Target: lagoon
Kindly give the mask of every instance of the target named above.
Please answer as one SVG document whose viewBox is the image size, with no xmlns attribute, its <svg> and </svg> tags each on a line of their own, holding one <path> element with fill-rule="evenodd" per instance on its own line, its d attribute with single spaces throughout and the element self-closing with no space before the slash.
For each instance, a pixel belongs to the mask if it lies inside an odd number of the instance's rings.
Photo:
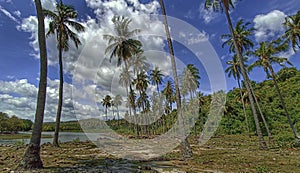
<svg viewBox="0 0 300 173">
<path fill-rule="evenodd" d="M 60 132 L 59 135 L 59 140 L 61 143 L 66 142 L 68 142 L 73 141 L 73 140 L 78 138 L 81 141 L 89 141 L 89 139 L 86 135 L 91 136 L 97 135 L 98 136 L 100 135 L 95 133 L 94 134 L 79 132 Z M 19 141 L 24 141 L 25 144 L 28 144 L 30 140 L 30 138 L 16 139 L 5 139 L 5 140 L 0 138 L 0 144 L 5 145 L 12 145 Z M 48 142 L 52 143 L 53 139 L 54 138 L 42 138 L 41 140 L 41 144 L 48 143 Z M 54 136 L 54 132 L 42 132 L 43 135 L 49 135 Z M 21 134 L 31 134 L 31 132 L 18 132 Z"/>
</svg>

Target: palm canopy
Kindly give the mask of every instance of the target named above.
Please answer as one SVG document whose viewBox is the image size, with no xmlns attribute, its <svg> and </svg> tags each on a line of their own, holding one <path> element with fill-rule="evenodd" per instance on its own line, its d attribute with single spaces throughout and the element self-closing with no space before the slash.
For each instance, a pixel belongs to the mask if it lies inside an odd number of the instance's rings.
<svg viewBox="0 0 300 173">
<path fill-rule="evenodd" d="M 134 56 L 130 59 L 129 63 L 130 64 L 128 65 L 133 67 L 133 73 L 136 74 L 140 73 L 142 71 L 146 71 L 148 70 L 150 66 L 148 62 L 147 64 L 147 59 L 145 55 L 144 57 L 144 53 L 141 47 L 137 49 Z"/>
<path fill-rule="evenodd" d="M 133 84 L 135 84 L 137 90 L 141 92 L 145 92 L 147 89 L 150 82 L 148 81 L 147 76 L 145 72 L 146 71 L 144 71 L 140 72 L 137 76 L 137 78 L 133 80 Z"/>
<path fill-rule="evenodd" d="M 107 107 L 111 107 L 111 105 L 112 99 L 110 95 L 106 95 L 104 99 L 101 101 L 103 107 L 104 105 L 107 109 Z"/>
<path fill-rule="evenodd" d="M 286 28 L 286 30 L 284 36 L 287 40 L 287 41 L 291 42 L 292 46 L 294 51 L 296 51 L 296 47 L 300 48 L 300 10 L 294 15 L 293 15 L 286 17 L 284 24 L 284 25 Z"/>
<path fill-rule="evenodd" d="M 58 48 L 61 48 L 65 50 L 63 51 L 68 51 L 69 47 L 68 40 L 71 39 L 74 43 L 77 49 L 81 43 L 79 39 L 77 34 L 70 29 L 73 28 L 78 32 L 82 32 L 85 30 L 83 26 L 79 23 L 73 20 L 76 19 L 78 14 L 74 8 L 74 7 L 67 5 L 63 4 L 61 0 L 60 3 L 56 3 L 56 10 L 53 12 L 49 10 L 43 9 L 43 12 L 44 16 L 50 18 L 49 29 L 49 30 L 46 35 L 48 36 L 56 33 L 57 38 L 58 42 Z"/>
<path fill-rule="evenodd" d="M 125 62 L 125 66 L 127 66 L 127 63 L 132 56 L 139 50 L 142 45 L 142 43 L 138 40 L 132 39 L 132 37 L 140 31 L 139 29 L 129 30 L 129 25 L 131 22 L 131 20 L 122 16 L 117 16 L 113 17 L 112 21 L 114 24 L 114 29 L 115 35 L 103 35 L 104 39 L 108 40 L 108 44 L 109 44 L 105 51 L 105 54 L 110 53 L 110 62 L 113 57 L 117 57 L 117 66 L 121 65 L 123 61 Z"/>
<path fill-rule="evenodd" d="M 292 64 L 287 58 L 278 56 L 277 55 L 283 51 L 285 51 L 288 49 L 288 45 L 285 43 L 281 43 L 281 40 L 275 40 L 277 41 L 267 42 L 261 42 L 259 48 L 254 51 L 253 54 L 259 59 L 249 66 L 249 71 L 250 71 L 255 67 L 259 67 L 257 66 L 263 67 L 269 78 L 270 74 L 268 69 L 272 66 L 272 64 L 276 63 L 282 66 L 284 66 L 284 63 L 286 63 L 290 65 L 292 65 Z"/>
<path fill-rule="evenodd" d="M 234 8 L 234 4 L 232 0 L 205 0 L 205 7 L 206 9 L 213 8 L 214 11 L 219 12 L 221 11 L 221 13 L 224 9 L 223 10 L 223 6 L 224 4 L 225 10 L 227 9 L 228 11 L 230 7 Z"/>
<path fill-rule="evenodd" d="M 186 68 L 184 70 L 183 74 L 180 76 L 182 84 L 181 87 L 182 87 L 182 91 L 183 95 L 185 95 L 189 92 L 193 92 L 196 91 L 197 87 L 198 89 L 200 85 L 199 79 L 201 78 L 200 75 L 199 70 L 192 64 L 188 64 Z"/>
<path fill-rule="evenodd" d="M 249 28 L 247 27 L 252 23 L 248 22 L 244 23 L 243 19 L 239 20 L 234 29 L 234 33 L 236 38 L 236 41 L 238 45 L 239 51 L 243 54 L 244 51 L 245 53 L 245 50 L 250 50 L 248 49 L 253 48 L 254 44 L 248 37 L 252 35 L 253 35 L 253 31 L 255 30 L 253 27 Z M 230 34 L 223 34 L 221 37 L 222 39 L 226 39 L 222 45 L 222 49 L 226 45 L 230 46 L 229 47 L 229 51 L 232 52 L 236 52 L 232 35 Z"/>
<path fill-rule="evenodd" d="M 150 80 L 152 84 L 152 85 L 156 85 L 157 87 L 157 91 L 159 94 L 159 85 L 161 85 L 163 80 L 162 78 L 165 76 L 161 73 L 161 71 L 156 65 L 155 67 L 152 71 L 151 69 L 150 76 Z"/>
<path fill-rule="evenodd" d="M 233 57 L 233 59 L 226 62 L 226 63 L 228 66 L 225 70 L 226 73 L 228 73 L 228 77 L 234 76 L 232 77 L 237 80 L 241 79 L 241 69 L 239 64 L 239 60 L 236 54 Z M 243 57 L 243 62 L 246 62 L 247 60 L 247 58 Z M 247 68 L 247 66 L 245 63 L 245 67 Z"/>
</svg>

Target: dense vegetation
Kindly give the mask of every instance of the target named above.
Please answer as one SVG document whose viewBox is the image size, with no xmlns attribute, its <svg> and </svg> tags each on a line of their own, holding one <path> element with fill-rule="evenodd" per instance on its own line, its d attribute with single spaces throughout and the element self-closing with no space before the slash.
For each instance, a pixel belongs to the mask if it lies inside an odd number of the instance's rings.
<svg viewBox="0 0 300 173">
<path fill-rule="evenodd" d="M 260 103 L 263 113 L 265 116 L 272 134 L 278 139 L 287 141 L 293 139 L 293 137 L 283 111 L 279 103 L 279 99 L 275 89 L 272 80 L 266 80 L 260 83 L 256 83 L 252 81 L 256 95 Z M 235 134 L 248 134 L 246 121 L 243 112 L 243 108 L 239 88 L 235 88 L 227 93 L 227 100 L 224 115 L 216 135 Z M 292 117 L 293 122 L 298 131 L 300 130 L 300 88 L 299 84 L 300 80 L 300 71 L 295 68 L 284 68 L 279 71 L 277 80 L 287 102 L 287 107 Z M 176 118 L 176 109 L 172 113 L 163 115 L 158 121 L 149 126 L 150 131 L 150 135 L 157 135 L 162 133 L 171 128 Z M 106 122 L 112 129 L 121 134 L 130 135 L 135 135 L 135 127 L 133 124 L 129 124 L 125 119 L 113 119 Z M 202 96 L 202 105 L 199 113 L 199 117 L 195 127 L 196 134 L 200 134 L 204 122 L 207 117 L 208 111 L 210 107 L 211 95 Z M 81 132 L 82 130 L 78 121 L 69 121 L 67 122 L 62 122 L 60 126 L 61 131 Z M 245 98 L 246 110 L 246 114 L 248 118 L 251 135 L 254 135 L 255 129 L 254 121 L 251 115 L 251 111 L 249 107 L 249 101 Z M 43 131 L 54 131 L 55 127 L 55 122 L 45 122 L 43 126 Z M 145 131 L 145 126 L 140 126 L 142 135 L 147 135 L 148 132 Z M 267 136 L 263 123 L 261 123 L 264 135 Z M 9 120 L 20 120 L 19 118 L 13 117 Z M 95 120 L 91 120 L 90 121 L 95 122 Z M 82 120 L 87 122 L 88 120 Z M 193 129 L 192 133 L 195 133 Z"/>
<path fill-rule="evenodd" d="M 28 131 L 32 129 L 33 122 L 31 120 L 25 119 L 21 119 L 14 115 L 10 117 L 9 118 L 8 114 L 0 112 L 0 134 L 3 133 L 16 133 L 19 131 Z"/>
</svg>

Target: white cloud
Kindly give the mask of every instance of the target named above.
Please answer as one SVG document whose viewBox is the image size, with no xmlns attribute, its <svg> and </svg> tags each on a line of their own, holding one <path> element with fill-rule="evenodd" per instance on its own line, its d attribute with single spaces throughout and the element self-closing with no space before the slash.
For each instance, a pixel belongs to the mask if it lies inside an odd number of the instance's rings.
<svg viewBox="0 0 300 173">
<path fill-rule="evenodd" d="M 255 37 L 258 42 L 265 41 L 272 38 L 276 37 L 283 32 L 284 29 L 282 24 L 285 20 L 286 14 L 281 11 L 277 10 L 273 10 L 275 11 L 272 11 L 267 14 L 261 14 L 256 16 L 253 21 L 254 23 L 254 28 L 256 29 L 255 33 Z"/>
<path fill-rule="evenodd" d="M 16 17 L 21 17 L 21 12 L 17 10 L 18 11 L 14 11 L 14 15 L 18 16 Z"/>
<path fill-rule="evenodd" d="M 218 15 L 218 13 L 214 12 L 212 8 L 208 9 L 205 9 L 204 5 L 205 7 L 205 4 L 203 3 L 201 3 L 199 9 L 199 17 L 204 20 L 205 23 L 207 24 L 214 20 Z"/>
<path fill-rule="evenodd" d="M 19 24 L 21 22 L 13 16 L 10 12 L 5 9 L 0 5 L 0 11 L 9 18 L 15 22 Z"/>
</svg>

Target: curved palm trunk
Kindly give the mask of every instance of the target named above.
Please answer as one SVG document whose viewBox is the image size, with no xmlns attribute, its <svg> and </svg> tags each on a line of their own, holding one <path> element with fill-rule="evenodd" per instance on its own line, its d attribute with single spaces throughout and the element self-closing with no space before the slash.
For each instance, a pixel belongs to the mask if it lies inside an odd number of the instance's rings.
<svg viewBox="0 0 300 173">
<path fill-rule="evenodd" d="M 299 141 L 300 141 L 300 137 L 299 137 L 297 132 L 292 121 L 285 104 L 285 102 L 281 93 L 280 89 L 276 80 L 276 75 L 274 71 L 272 66 L 269 66 L 269 69 L 272 75 L 272 78 L 274 82 L 274 84 L 280 99 L 280 101 L 285 112 L 286 116 L 288 120 L 288 122 L 291 128 L 295 138 L 296 139 Z"/>
<path fill-rule="evenodd" d="M 186 133 L 184 124 L 181 109 L 181 100 L 180 95 L 179 84 L 177 74 L 176 65 L 175 61 L 174 54 L 171 37 L 170 34 L 167 21 L 166 13 L 163 0 L 160 0 L 161 10 L 162 8 L 162 13 L 164 17 L 164 23 L 167 36 L 167 40 L 170 53 L 172 68 L 173 73 L 174 77 L 174 81 L 176 93 L 176 100 L 178 119 L 180 124 L 179 124 L 182 130 L 182 134 L 181 134 L 184 139 L 181 146 L 181 151 L 184 158 L 191 158 L 192 156 L 192 151 L 190 145 L 187 140 L 186 135 Z"/>
<path fill-rule="evenodd" d="M 47 76 L 47 60 L 46 41 L 45 34 L 44 17 L 42 12 L 42 8 L 40 0 L 35 0 L 36 9 L 37 13 L 38 21 L 38 37 L 40 53 L 40 75 L 39 88 L 37 98 L 37 103 L 34 124 L 31 138 L 29 144 L 22 159 L 17 167 L 17 170 L 43 168 L 43 164 L 40 155 L 40 149 L 41 135 L 43 123 L 44 113 L 46 98 Z"/>
<path fill-rule="evenodd" d="M 271 132 L 270 132 L 268 124 L 263 113 L 262 112 L 261 108 L 257 99 L 257 98 L 254 93 L 254 88 L 253 90 L 252 86 L 250 86 L 251 91 L 258 109 L 262 119 L 265 126 L 265 128 L 267 132 L 269 140 L 269 143 L 273 143 L 273 138 Z"/>
<path fill-rule="evenodd" d="M 56 119 L 56 123 L 54 135 L 53 142 L 53 146 L 58 147 L 59 147 L 58 140 L 59 136 L 59 132 L 60 124 L 61 115 L 63 100 L 63 71 L 62 54 L 62 50 L 63 52 L 62 45 L 62 32 L 60 32 L 59 39 L 59 74 L 60 76 L 59 91 L 58 105 Z"/>
<path fill-rule="evenodd" d="M 248 134 L 249 137 L 251 138 L 249 125 L 248 120 L 247 113 L 246 115 L 245 103 L 242 97 L 243 97 L 242 91 L 241 88 L 240 79 L 238 78 L 237 80 L 238 86 L 240 90 L 240 94 L 243 108 L 243 111 L 246 123 Z"/>
<path fill-rule="evenodd" d="M 248 95 L 255 122 L 257 134 L 258 134 L 260 147 L 262 149 L 267 149 L 267 146 L 265 141 L 264 140 L 259 122 L 259 121 L 254 103 L 253 97 L 252 94 L 250 87 L 251 83 L 250 85 L 249 79 L 246 73 L 245 67 L 244 66 L 242 57 L 241 53 L 238 48 L 238 45 L 236 41 L 236 37 L 233 30 L 233 27 L 229 13 L 229 11 L 228 0 L 222 0 L 223 3 L 225 7 L 225 12 L 227 20 L 229 25 L 229 29 L 233 38 L 234 45 L 236 49 L 237 54 L 239 61 L 239 66 L 240 64 L 242 74 L 245 81 L 245 85 L 247 90 L 249 94 Z"/>
</svg>

